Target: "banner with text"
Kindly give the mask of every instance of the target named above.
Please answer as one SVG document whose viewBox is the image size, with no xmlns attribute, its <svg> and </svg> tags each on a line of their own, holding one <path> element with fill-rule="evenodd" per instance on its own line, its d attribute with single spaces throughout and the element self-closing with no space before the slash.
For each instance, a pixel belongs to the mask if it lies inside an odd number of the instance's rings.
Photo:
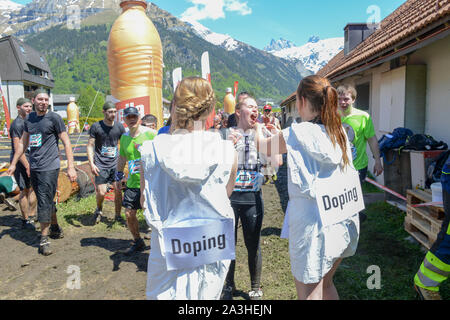
<svg viewBox="0 0 450 320">
<path fill-rule="evenodd" d="M 140 114 L 140 119 L 147 114 L 150 114 L 150 100 L 148 96 L 144 97 L 140 97 L 121 101 L 116 103 L 116 108 L 117 110 L 115 122 L 119 122 L 125 126 L 126 127 L 123 116 L 124 109 L 128 107 L 133 107 L 137 108 Z"/>
<path fill-rule="evenodd" d="M 363 195 L 359 178 L 358 171 L 348 168 L 343 172 L 336 170 L 334 174 L 327 178 L 318 178 L 315 183 L 316 200 L 318 205 L 323 226 L 327 226 L 341 222 L 361 211 L 365 209 Z"/>
<path fill-rule="evenodd" d="M 180 269 L 193 268 L 223 260 L 235 260 L 234 219 L 225 219 L 210 222 L 197 226 L 176 228 L 176 227 L 163 228 L 163 236 L 164 240 L 166 261 L 168 270 L 176 270 Z"/>
</svg>

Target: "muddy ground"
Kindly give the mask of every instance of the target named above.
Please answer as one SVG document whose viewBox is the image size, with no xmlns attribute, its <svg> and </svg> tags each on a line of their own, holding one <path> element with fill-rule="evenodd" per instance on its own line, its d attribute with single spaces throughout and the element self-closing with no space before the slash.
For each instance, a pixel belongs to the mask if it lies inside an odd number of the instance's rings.
<svg viewBox="0 0 450 320">
<path fill-rule="evenodd" d="M 0 300 L 9 299 L 66 299 L 70 300 L 101 299 L 130 299 L 134 300 L 145 299 L 146 275 L 149 246 L 145 251 L 129 257 L 119 252 L 131 245 L 131 235 L 126 229 L 101 231 L 85 222 L 78 225 L 70 225 L 64 228 L 64 238 L 56 240 L 50 239 L 51 247 L 54 253 L 46 257 L 38 254 L 39 236 L 37 232 L 23 231 L 21 227 L 20 211 L 10 211 L 4 204 L 0 204 Z M 280 234 L 283 214 L 281 210 L 285 205 L 285 201 L 281 201 L 277 189 L 286 197 L 285 173 L 281 173 L 279 181 L 276 185 L 270 184 L 264 187 L 264 195 L 266 216 L 275 215 L 279 218 L 276 226 L 263 226 L 265 232 Z M 108 219 L 114 217 L 113 202 L 106 202 L 104 212 Z M 74 279 L 79 270 L 79 289 Z M 148 246 L 149 240 L 145 240 Z"/>
<path fill-rule="evenodd" d="M 51 300 L 140 300 L 145 299 L 147 262 L 149 253 L 149 240 L 145 240 L 148 246 L 145 251 L 129 257 L 119 252 L 131 246 L 131 235 L 125 227 L 113 228 L 98 228 L 90 224 L 91 214 L 76 215 L 68 215 L 64 229 L 65 238 L 56 240 L 50 239 L 53 254 L 46 257 L 38 254 L 39 233 L 21 230 L 20 210 L 10 211 L 4 204 L 0 204 L 0 300 L 10 299 Z M 266 276 L 263 285 L 266 299 L 285 299 L 290 300 L 296 297 L 289 265 L 287 240 L 279 238 L 288 198 L 286 180 L 286 168 L 284 165 L 278 173 L 277 183 L 263 186 L 263 193 L 265 212 L 262 231 L 263 272 Z M 236 276 L 237 285 L 241 291 L 237 299 L 248 299 L 246 292 L 249 285 L 245 247 L 242 240 L 242 231 L 239 231 L 236 252 L 238 258 Z M 106 201 L 104 211 L 106 217 L 101 221 L 106 225 L 111 224 L 114 213 L 113 202 Z M 379 194 L 369 202 L 381 200 Z M 95 208 L 82 208 L 92 213 Z M 281 283 L 286 285 L 280 293 Z M 141 231 L 145 233 L 145 223 Z M 80 282 L 76 282 L 78 273 Z"/>
</svg>

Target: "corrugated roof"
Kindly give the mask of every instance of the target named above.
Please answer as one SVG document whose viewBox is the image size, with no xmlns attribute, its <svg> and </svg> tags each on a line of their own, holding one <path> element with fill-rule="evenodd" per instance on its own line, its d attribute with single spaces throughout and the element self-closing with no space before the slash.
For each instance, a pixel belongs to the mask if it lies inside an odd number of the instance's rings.
<svg viewBox="0 0 450 320">
<path fill-rule="evenodd" d="M 318 75 L 332 79 L 332 78 L 344 73 L 350 68 L 355 66 L 365 61 L 375 58 L 380 54 L 387 50 L 392 49 L 403 41 L 409 39 L 425 29 L 432 24 L 441 20 L 445 23 L 447 23 L 450 15 L 450 0 L 408 0 L 380 23 L 380 28 L 359 45 L 345 57 L 343 51 L 336 56 L 324 67 L 317 73 Z M 450 28 L 447 24 L 446 30 Z"/>
</svg>

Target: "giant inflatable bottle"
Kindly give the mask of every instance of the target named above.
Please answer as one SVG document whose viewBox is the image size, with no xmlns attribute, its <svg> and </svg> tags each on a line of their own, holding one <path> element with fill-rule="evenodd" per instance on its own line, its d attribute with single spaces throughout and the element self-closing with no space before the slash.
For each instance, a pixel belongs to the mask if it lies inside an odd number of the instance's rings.
<svg viewBox="0 0 450 320">
<path fill-rule="evenodd" d="M 118 112 L 116 120 L 123 123 L 123 109 L 130 105 L 139 109 L 141 117 L 147 114 L 152 114 L 158 118 L 158 128 L 163 125 L 162 89 L 163 55 L 161 40 L 157 30 L 146 14 L 147 2 L 138 0 L 125 0 L 120 3 L 123 12 L 114 23 L 111 29 L 108 42 L 108 64 L 110 79 L 111 94 L 115 99 Z"/>
<path fill-rule="evenodd" d="M 227 88 L 225 97 L 224 98 L 224 111 L 229 114 L 233 114 L 235 111 L 235 107 L 236 101 L 234 96 L 233 95 L 232 90 L 231 88 Z"/>
<path fill-rule="evenodd" d="M 70 97 L 70 102 L 68 106 L 67 107 L 67 112 L 68 132 L 69 134 L 78 133 L 80 133 L 79 120 L 79 109 L 75 102 L 75 98 L 74 97 Z"/>
</svg>

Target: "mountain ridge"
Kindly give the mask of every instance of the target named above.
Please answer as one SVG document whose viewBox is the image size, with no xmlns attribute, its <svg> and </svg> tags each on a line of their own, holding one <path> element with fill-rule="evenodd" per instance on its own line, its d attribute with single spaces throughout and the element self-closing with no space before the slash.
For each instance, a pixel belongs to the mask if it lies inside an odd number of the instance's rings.
<svg viewBox="0 0 450 320">
<path fill-rule="evenodd" d="M 272 39 L 271 44 L 266 47 L 266 51 L 278 57 L 302 64 L 306 70 L 312 73 L 316 73 L 323 67 L 337 54 L 344 49 L 344 37 L 330 38 L 322 40 L 317 36 L 311 36 L 306 44 L 301 46 L 283 45 L 284 43 L 288 43 L 288 41 L 284 39 L 281 43 Z"/>
<path fill-rule="evenodd" d="M 250 92 L 257 97 L 271 96 L 276 101 L 281 101 L 293 91 L 302 77 L 296 64 L 245 44 L 237 41 L 239 49 L 229 51 L 220 44 L 214 44 L 200 36 L 192 25 L 182 21 L 153 4 L 149 4 L 147 14 L 158 29 L 163 45 L 165 67 L 164 72 L 163 93 L 166 98 L 170 98 L 173 91 L 171 73 L 174 68 L 183 67 L 183 76 L 201 75 L 200 56 L 205 50 L 210 53 L 213 86 L 216 91 L 220 104 L 227 88 L 233 86 L 234 81 L 239 81 L 240 85 L 239 90 Z M 45 1 L 36 1 L 15 12 L 13 22 L 22 17 L 24 29 L 16 29 L 16 34 L 28 43 L 45 54 L 55 77 L 55 93 L 72 93 L 81 90 L 82 85 L 89 84 L 99 87 L 106 93 L 109 89 L 108 71 L 106 65 L 106 49 L 109 32 L 112 23 L 121 11 L 118 5 L 114 9 L 114 1 L 89 1 L 90 3 L 105 4 L 105 8 L 97 8 L 93 5 L 81 12 L 81 29 L 72 31 L 66 24 L 68 16 L 60 12 L 55 14 L 56 8 L 70 2 L 62 0 Z M 33 20 L 29 17 L 45 17 L 46 13 L 50 21 Z M 71 0 L 70 3 L 81 3 L 80 0 Z"/>
</svg>

